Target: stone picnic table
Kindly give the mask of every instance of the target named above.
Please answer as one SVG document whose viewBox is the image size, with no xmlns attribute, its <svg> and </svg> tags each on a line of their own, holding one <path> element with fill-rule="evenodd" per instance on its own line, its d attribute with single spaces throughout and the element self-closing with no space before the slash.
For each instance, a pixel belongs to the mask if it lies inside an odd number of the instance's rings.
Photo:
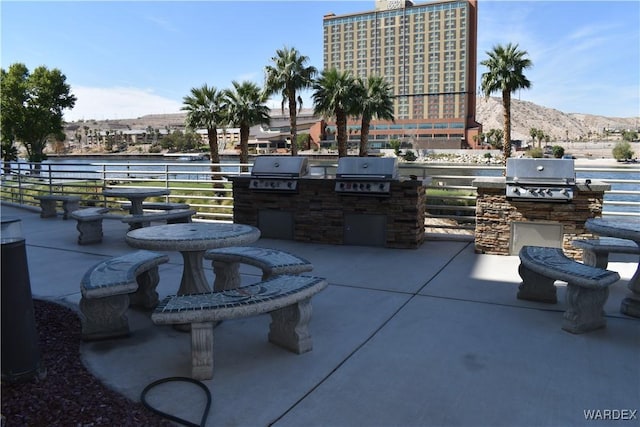
<svg viewBox="0 0 640 427">
<path fill-rule="evenodd" d="M 260 229 L 248 225 L 223 223 L 197 223 L 168 224 L 137 229 L 127 232 L 126 241 L 132 247 L 157 251 L 180 251 L 183 257 L 184 264 L 181 282 L 177 295 L 211 292 L 211 287 L 208 283 L 204 274 L 203 257 L 205 250 L 233 246 L 239 246 L 254 242 L 260 238 Z"/>
<path fill-rule="evenodd" d="M 107 188 L 102 191 L 102 195 L 109 197 L 122 197 L 128 199 L 131 203 L 130 214 L 135 215 L 141 215 L 143 212 L 143 202 L 146 198 L 155 197 L 171 194 L 168 188 L 151 188 L 129 187 L 125 187 L 123 188 Z"/>
<path fill-rule="evenodd" d="M 594 218 L 586 220 L 585 227 L 592 232 L 602 236 L 621 238 L 633 241 L 640 246 L 640 220 L 630 220 L 615 218 L 608 219 L 606 218 Z M 628 287 L 631 291 L 631 295 L 623 300 L 621 306 L 621 312 L 629 316 L 640 318 L 640 261 L 635 273 L 628 283 Z"/>
</svg>

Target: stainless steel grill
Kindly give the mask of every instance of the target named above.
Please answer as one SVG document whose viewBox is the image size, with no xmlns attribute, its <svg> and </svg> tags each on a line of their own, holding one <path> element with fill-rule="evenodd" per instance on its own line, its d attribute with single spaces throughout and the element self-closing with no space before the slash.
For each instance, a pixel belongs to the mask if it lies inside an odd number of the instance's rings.
<svg viewBox="0 0 640 427">
<path fill-rule="evenodd" d="M 288 192 L 294 192 L 298 190 L 298 178 L 308 175 L 309 171 L 307 158 L 295 156 L 260 156 L 255 159 L 251 172 L 252 177 L 249 184 L 249 189 L 257 191 Z"/>
<path fill-rule="evenodd" d="M 342 193 L 360 194 L 389 195 L 391 191 L 391 181 L 398 179 L 398 167 L 396 158 L 358 157 L 343 157 L 339 159 L 336 177 L 335 191 Z"/>
<path fill-rule="evenodd" d="M 576 181 L 574 163 L 573 159 L 546 159 L 524 158 L 508 158 L 506 168 L 506 198 L 539 201 L 569 201 L 573 200 Z"/>
</svg>

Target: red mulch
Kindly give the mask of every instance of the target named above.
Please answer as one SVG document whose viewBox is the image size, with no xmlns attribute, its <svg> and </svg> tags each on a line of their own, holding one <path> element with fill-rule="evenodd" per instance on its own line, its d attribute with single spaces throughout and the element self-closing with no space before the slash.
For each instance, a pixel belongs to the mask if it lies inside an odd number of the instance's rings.
<svg viewBox="0 0 640 427">
<path fill-rule="evenodd" d="M 105 386 L 84 367 L 80 358 L 81 327 L 79 318 L 73 310 L 51 302 L 34 300 L 34 306 L 42 364 L 46 369 L 46 377 L 42 379 L 33 378 L 24 382 L 1 382 L 1 403 L 2 425 L 14 426 L 171 426 L 172 424 L 147 409 L 140 403 L 132 401 Z"/>
</svg>

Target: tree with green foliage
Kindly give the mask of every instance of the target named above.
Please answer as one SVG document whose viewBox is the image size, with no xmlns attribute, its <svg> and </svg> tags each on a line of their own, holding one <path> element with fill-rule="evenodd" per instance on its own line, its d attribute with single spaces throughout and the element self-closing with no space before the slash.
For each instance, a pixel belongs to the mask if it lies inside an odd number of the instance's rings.
<svg viewBox="0 0 640 427">
<path fill-rule="evenodd" d="M 394 154 L 399 157 L 401 153 L 400 146 L 401 148 L 401 143 L 400 141 L 396 139 L 392 139 L 389 143 L 390 147 L 394 150 Z"/>
<path fill-rule="evenodd" d="M 505 46 L 499 45 L 494 46 L 492 51 L 487 51 L 488 59 L 481 61 L 481 65 L 487 67 L 488 71 L 482 74 L 481 81 L 481 87 L 486 97 L 490 96 L 493 92 L 500 92 L 502 96 L 504 129 L 504 141 L 503 145 L 504 153 L 504 163 L 511 155 L 511 94 L 520 89 L 526 89 L 531 86 L 531 82 L 527 79 L 523 73 L 524 70 L 532 66 L 531 60 L 525 57 L 529 54 L 525 51 L 518 50 L 518 45 L 513 45 L 510 43 Z"/>
<path fill-rule="evenodd" d="M 208 141 L 210 153 L 211 172 L 214 174 L 210 177 L 213 181 L 219 178 L 215 174 L 220 172 L 220 158 L 218 146 L 218 138 L 217 131 L 218 127 L 224 125 L 226 118 L 226 112 L 224 108 L 224 91 L 220 91 L 215 87 L 205 84 L 199 88 L 191 88 L 191 95 L 185 96 L 183 99 L 184 106 L 180 109 L 187 112 L 185 122 L 187 128 L 193 131 L 202 128 L 207 130 Z"/>
<path fill-rule="evenodd" d="M 173 132 L 165 136 L 159 143 L 159 145 L 162 149 L 170 151 L 185 152 L 191 151 L 197 149 L 200 143 L 200 137 L 195 132 L 189 131 L 185 133 L 180 130 L 174 130 Z"/>
<path fill-rule="evenodd" d="M 299 149 L 310 149 L 311 141 L 311 137 L 309 133 L 302 133 L 297 135 L 297 145 Z"/>
<path fill-rule="evenodd" d="M 554 158 L 562 158 L 563 154 L 564 156 L 565 151 L 564 147 L 558 145 L 554 145 L 552 148 L 552 153 Z"/>
<path fill-rule="evenodd" d="M 370 123 L 372 119 L 395 121 L 393 104 L 392 91 L 388 83 L 383 77 L 372 75 L 365 80 L 359 77 L 356 81 L 356 85 L 360 87 L 356 92 L 358 99 L 355 101 L 359 107 L 361 119 L 360 139 L 359 148 L 359 156 L 363 157 L 367 156 L 368 150 L 368 142 Z"/>
<path fill-rule="evenodd" d="M 3 162 L 3 169 L 5 174 L 9 174 L 11 171 L 11 164 L 10 162 L 18 160 L 18 151 L 12 141 L 2 141 L 0 148 L 1 150 L 1 155 Z"/>
<path fill-rule="evenodd" d="M 280 91 L 282 97 L 281 108 L 284 115 L 285 103 L 288 103 L 290 122 L 290 131 L 291 155 L 297 155 L 297 113 L 302 107 L 303 103 L 302 98 L 297 92 L 311 87 L 317 71 L 316 67 L 306 65 L 309 59 L 307 56 L 302 55 L 294 48 L 287 48 L 286 46 L 282 49 L 278 49 L 275 56 L 271 58 L 273 65 L 269 65 L 265 67 L 265 95 L 268 97 Z"/>
<path fill-rule="evenodd" d="M 504 130 L 500 129 L 491 128 L 485 135 L 487 141 L 493 148 L 498 149 L 503 149 L 503 140 Z"/>
<path fill-rule="evenodd" d="M 334 68 L 322 72 L 320 76 L 313 85 L 314 92 L 312 96 L 314 104 L 314 113 L 322 116 L 326 118 L 335 118 L 336 122 L 338 151 L 338 156 L 343 157 L 347 156 L 347 118 L 359 114 L 358 98 L 357 94 L 359 90 L 355 79 L 350 71 L 340 71 Z"/>
<path fill-rule="evenodd" d="M 534 145 L 537 138 L 538 130 L 537 128 L 530 128 L 529 135 L 531 136 L 532 140 L 531 139 L 532 146 Z"/>
<path fill-rule="evenodd" d="M 35 168 L 35 174 L 39 173 L 39 163 L 46 158 L 44 151 L 49 140 L 63 132 L 63 111 L 74 107 L 77 98 L 71 93 L 70 87 L 66 82 L 66 76 L 57 69 L 50 70 L 44 66 L 38 66 L 31 74 L 23 63 L 15 63 L 10 66 L 8 70 L 2 69 L 0 78 L 1 118 L 1 137 L 2 145 L 8 147 L 2 151 L 11 152 L 10 146 L 17 141 L 21 142 L 26 150 L 29 161 L 38 163 Z"/>
<path fill-rule="evenodd" d="M 624 141 L 616 144 L 612 150 L 612 154 L 615 159 L 619 161 L 628 160 L 632 159 L 635 153 L 631 149 L 630 142 Z"/>
<path fill-rule="evenodd" d="M 270 109 L 265 105 L 266 97 L 259 87 L 254 83 L 247 81 L 240 83 L 232 81 L 233 89 L 225 91 L 225 101 L 227 109 L 226 113 L 227 123 L 239 128 L 240 136 L 240 163 L 248 163 L 248 147 L 249 133 L 251 126 L 270 123 Z M 242 170 L 244 172 L 248 171 L 248 167 L 243 165 Z"/>
<path fill-rule="evenodd" d="M 633 130 L 626 130 L 622 132 L 622 137 L 623 141 L 627 141 L 630 142 L 638 140 L 638 132 Z"/>
</svg>

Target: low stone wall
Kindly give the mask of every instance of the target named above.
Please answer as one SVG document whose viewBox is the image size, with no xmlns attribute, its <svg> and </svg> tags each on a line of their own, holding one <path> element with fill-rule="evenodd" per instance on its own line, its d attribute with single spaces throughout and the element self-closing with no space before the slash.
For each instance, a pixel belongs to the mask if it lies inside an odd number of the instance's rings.
<svg viewBox="0 0 640 427">
<path fill-rule="evenodd" d="M 294 225 L 294 240 L 318 243 L 337 244 L 345 244 L 345 217 L 351 215 L 386 215 L 386 237 L 384 246 L 392 248 L 418 248 L 425 239 L 424 226 L 426 199 L 426 189 L 422 182 L 417 180 L 391 181 L 391 196 L 373 196 L 335 193 L 335 179 L 302 178 L 298 183 L 298 191 L 294 193 L 253 191 L 249 189 L 250 177 L 230 177 L 233 183 L 234 203 L 234 222 L 259 227 L 258 218 L 260 210 L 272 210 L 292 213 Z"/>
<path fill-rule="evenodd" d="M 577 238 L 593 238 L 594 235 L 586 230 L 585 225 L 587 218 L 601 217 L 604 192 L 610 189 L 610 185 L 598 182 L 588 184 L 580 183 L 576 186 L 573 200 L 569 202 L 546 202 L 507 200 L 506 193 L 506 184 L 504 178 L 480 178 L 473 181 L 478 193 L 476 207 L 475 253 L 503 255 L 510 255 L 511 231 L 511 223 L 516 222 L 523 222 L 527 221 L 540 223 L 559 224 L 563 226 L 562 246 L 565 253 L 576 260 L 581 260 L 582 250 L 572 246 L 571 241 Z"/>
</svg>

